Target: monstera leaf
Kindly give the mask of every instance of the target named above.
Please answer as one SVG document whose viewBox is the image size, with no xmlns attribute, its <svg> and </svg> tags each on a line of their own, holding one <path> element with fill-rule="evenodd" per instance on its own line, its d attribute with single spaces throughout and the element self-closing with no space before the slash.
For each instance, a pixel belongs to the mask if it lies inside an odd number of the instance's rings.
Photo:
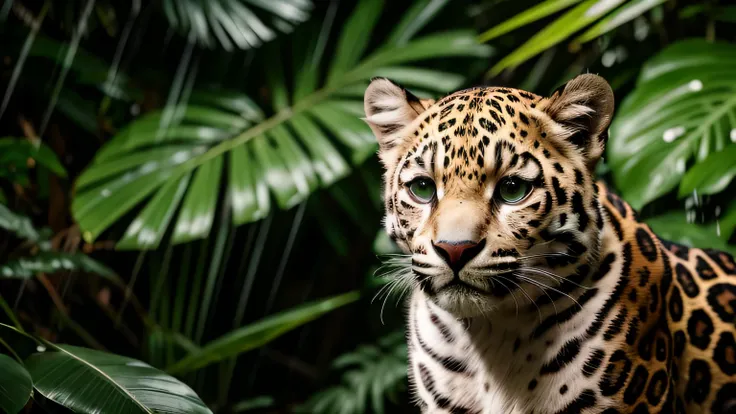
<svg viewBox="0 0 736 414">
<path fill-rule="evenodd" d="M 637 209 L 675 188 L 686 173 L 690 164 L 695 163 L 693 173 L 682 183 L 681 190 L 688 192 L 704 184 L 710 193 L 726 187 L 720 180 L 730 180 L 734 172 L 715 170 L 710 171 L 708 166 L 699 167 L 700 163 L 708 163 L 709 156 L 720 157 L 717 153 L 728 150 L 730 155 L 736 138 L 736 45 L 721 43 L 709 43 L 703 40 L 688 40 L 670 46 L 648 62 L 642 69 L 635 89 L 621 104 L 615 116 L 611 129 L 607 156 L 617 187 L 621 189 L 623 197 Z M 732 165 L 733 161 L 719 164 Z"/>
<path fill-rule="evenodd" d="M 33 379 L 35 389 L 45 397 L 77 413 L 176 413 L 209 414 L 212 413 L 188 386 L 174 378 L 142 362 L 125 357 L 88 349 L 64 345 L 60 346 L 53 345 L 48 351 L 33 354 L 26 361 L 26 366 Z"/>
<path fill-rule="evenodd" d="M 194 92 L 188 101 L 142 117 L 120 132 L 96 157 L 77 182 L 72 210 L 86 240 L 91 240 L 146 199 L 144 206 L 130 224 L 118 248 L 149 249 L 157 247 L 169 227 L 173 225 L 173 243 L 181 243 L 209 235 L 218 201 L 226 198 L 235 226 L 265 217 L 271 208 L 272 196 L 279 208 L 288 209 L 302 201 L 316 188 L 328 186 L 348 173 L 352 164 L 358 164 L 375 153 L 376 145 L 370 129 L 359 118 L 363 116 L 362 92 L 372 76 L 388 76 L 411 87 L 434 94 L 453 90 L 462 84 L 463 76 L 409 65 L 414 62 L 445 57 L 488 57 L 492 49 L 476 42 L 473 33 L 462 31 L 437 33 L 414 39 L 415 34 L 438 12 L 444 1 L 421 0 L 401 20 L 381 48 L 366 54 L 370 40 L 378 34 L 375 28 L 383 6 L 381 0 L 361 0 L 341 30 L 334 53 L 326 56 L 317 30 L 310 47 L 296 47 L 293 67 L 300 68 L 289 81 L 281 71 L 281 49 L 271 52 L 268 80 L 274 114 L 269 117 L 248 97 L 238 93 L 213 90 Z M 304 35 L 294 42 L 308 41 Z"/>
</svg>

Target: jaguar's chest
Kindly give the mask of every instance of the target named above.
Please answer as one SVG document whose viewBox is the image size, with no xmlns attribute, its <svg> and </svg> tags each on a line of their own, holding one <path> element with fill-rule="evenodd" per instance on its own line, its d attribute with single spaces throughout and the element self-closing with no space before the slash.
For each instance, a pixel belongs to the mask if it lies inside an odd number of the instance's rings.
<svg viewBox="0 0 736 414">
<path fill-rule="evenodd" d="M 530 339 L 535 334 L 529 327 L 538 326 L 540 320 L 529 320 L 489 321 L 481 318 L 468 321 L 457 321 L 417 293 L 412 300 L 410 315 L 410 372 L 415 393 L 426 405 L 424 412 L 435 413 L 534 413 L 538 414 L 565 412 L 566 408 L 578 412 L 587 407 L 605 407 L 612 404 L 611 399 L 600 395 L 595 389 L 600 378 L 600 350 L 603 345 L 596 337 L 583 342 L 579 338 L 595 317 L 595 309 L 603 303 L 591 302 L 592 312 L 582 312 L 557 326 L 550 328 L 549 334 Z"/>
</svg>

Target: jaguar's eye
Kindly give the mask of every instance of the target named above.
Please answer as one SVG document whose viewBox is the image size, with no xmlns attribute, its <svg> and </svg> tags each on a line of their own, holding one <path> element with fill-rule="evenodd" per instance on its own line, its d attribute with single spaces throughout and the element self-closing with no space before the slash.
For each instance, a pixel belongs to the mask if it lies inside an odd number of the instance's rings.
<svg viewBox="0 0 736 414">
<path fill-rule="evenodd" d="M 518 177 L 505 177 L 499 182 L 497 195 L 501 201 L 508 204 L 514 204 L 523 200 L 531 191 L 532 187 L 531 183 Z"/>
<path fill-rule="evenodd" d="M 436 193 L 436 189 L 435 184 L 432 180 L 426 177 L 420 177 L 411 181 L 408 185 L 409 190 L 410 194 L 417 202 L 422 203 L 427 203 L 431 202 L 434 198 Z"/>
</svg>

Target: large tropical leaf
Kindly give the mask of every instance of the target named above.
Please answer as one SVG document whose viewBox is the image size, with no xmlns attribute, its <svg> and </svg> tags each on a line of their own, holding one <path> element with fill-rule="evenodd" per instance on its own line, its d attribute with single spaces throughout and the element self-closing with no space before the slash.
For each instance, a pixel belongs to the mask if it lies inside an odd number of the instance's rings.
<svg viewBox="0 0 736 414">
<path fill-rule="evenodd" d="M 22 365 L 7 355 L 0 354 L 0 385 L 0 409 L 6 413 L 13 414 L 20 412 L 30 398 L 33 388 L 31 377 Z"/>
<path fill-rule="evenodd" d="M 203 346 L 196 352 L 190 354 L 166 369 L 171 373 L 181 373 L 199 369 L 210 364 L 230 358 L 264 345 L 283 334 L 317 318 L 333 310 L 353 302 L 359 298 L 359 294 L 356 290 L 337 296 L 306 304 L 268 317 L 257 322 L 232 331 L 225 335 Z"/>
<path fill-rule="evenodd" d="M 276 37 L 277 31 L 289 33 L 295 25 L 308 19 L 313 6 L 311 0 L 163 0 L 162 6 L 169 23 L 183 34 L 193 37 L 199 43 L 210 47 L 216 43 L 225 50 L 254 48 Z"/>
<path fill-rule="evenodd" d="M 580 30 L 596 22 L 596 24 L 572 42 L 573 47 L 577 47 L 581 43 L 591 40 L 625 23 L 630 21 L 663 2 L 665 0 L 588 0 L 581 2 L 581 0 L 547 0 L 503 22 L 480 35 L 480 40 L 484 42 L 495 38 L 508 32 L 554 14 L 575 4 L 580 3 L 552 22 L 533 36 L 507 56 L 502 59 L 490 69 L 489 74 L 496 75 L 504 69 L 518 65 L 561 42 L 567 39 Z"/>
<path fill-rule="evenodd" d="M 715 249 L 729 252 L 733 255 L 736 255 L 736 246 L 730 245 L 726 242 L 728 236 L 721 231 L 718 223 L 701 224 L 689 221 L 685 212 L 679 211 L 674 211 L 647 219 L 646 221 L 655 233 L 664 239 L 693 247 Z"/>
<path fill-rule="evenodd" d="M 49 351 L 35 354 L 26 359 L 26 367 L 33 378 L 35 389 L 45 397 L 78 413 L 191 413 L 212 413 L 199 398 L 188 386 L 174 378 L 142 362 L 125 357 L 98 351 L 66 345 L 52 347 Z"/>
<path fill-rule="evenodd" d="M 724 190 L 731 182 L 736 175 L 736 145 L 729 145 L 723 151 L 711 153 L 701 162 L 693 166 L 685 175 L 680 183 L 679 190 L 680 197 L 689 195 L 695 192 L 701 195 L 710 195 L 718 193 Z"/>
<path fill-rule="evenodd" d="M 608 159 L 617 186 L 626 200 L 637 209 L 676 187 L 687 170 L 687 166 L 693 159 L 695 163 L 704 162 L 710 153 L 722 151 L 732 145 L 736 123 L 736 54 L 736 46 L 724 43 L 711 43 L 696 39 L 677 43 L 669 47 L 645 64 L 639 77 L 636 88 L 621 104 L 611 126 Z M 690 187 L 692 177 L 682 184 L 684 189 Z"/>
<path fill-rule="evenodd" d="M 389 36 L 390 41 L 371 53 L 366 52 L 383 4 L 381 0 L 361 0 L 340 33 L 335 54 L 324 56 L 324 42 L 317 41 L 320 33 L 315 31 L 312 46 L 298 49 L 292 66 L 299 69 L 289 81 L 281 71 L 281 50 L 274 50 L 269 59 L 268 79 L 274 114 L 266 119 L 263 110 L 242 94 L 220 91 L 194 92 L 190 101 L 145 116 L 131 124 L 102 149 L 76 183 L 77 194 L 71 208 L 86 240 L 92 240 L 137 205 L 146 200 L 145 205 L 129 227 L 118 248 L 156 248 L 170 226 L 174 225 L 173 242 L 177 243 L 205 237 L 209 234 L 217 202 L 225 190 L 231 206 L 233 223 L 237 225 L 257 220 L 269 213 L 273 199 L 279 208 L 287 209 L 301 202 L 315 189 L 330 185 L 348 173 L 350 164 L 358 164 L 376 152 L 376 145 L 370 129 L 359 118 L 363 116 L 362 92 L 372 76 L 389 76 L 409 86 L 433 93 L 447 92 L 461 86 L 462 76 L 408 65 L 415 62 L 446 57 L 487 57 L 492 49 L 476 42 L 471 32 L 460 31 L 436 33 L 415 39 L 411 38 L 443 2 L 423 1 L 430 10 L 424 15 L 414 8 Z"/>
</svg>

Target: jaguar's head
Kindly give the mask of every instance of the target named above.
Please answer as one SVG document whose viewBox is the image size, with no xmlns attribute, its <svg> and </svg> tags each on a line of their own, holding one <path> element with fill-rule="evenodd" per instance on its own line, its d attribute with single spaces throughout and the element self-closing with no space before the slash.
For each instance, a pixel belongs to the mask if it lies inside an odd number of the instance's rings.
<svg viewBox="0 0 736 414">
<path fill-rule="evenodd" d="M 589 74 L 576 77 L 547 98 L 509 88 L 479 87 L 456 92 L 437 101 L 419 99 L 407 90 L 384 78 L 374 79 L 364 95 L 365 118 L 379 141 L 379 156 L 385 168 L 385 228 L 389 235 L 412 258 L 410 280 L 438 305 L 461 318 L 512 308 L 527 295 L 533 299 L 553 292 L 570 290 L 594 268 L 597 262 L 603 218 L 597 198 L 597 188 L 592 177 L 594 167 L 603 153 L 614 105 L 613 91 L 603 78 Z"/>
</svg>

